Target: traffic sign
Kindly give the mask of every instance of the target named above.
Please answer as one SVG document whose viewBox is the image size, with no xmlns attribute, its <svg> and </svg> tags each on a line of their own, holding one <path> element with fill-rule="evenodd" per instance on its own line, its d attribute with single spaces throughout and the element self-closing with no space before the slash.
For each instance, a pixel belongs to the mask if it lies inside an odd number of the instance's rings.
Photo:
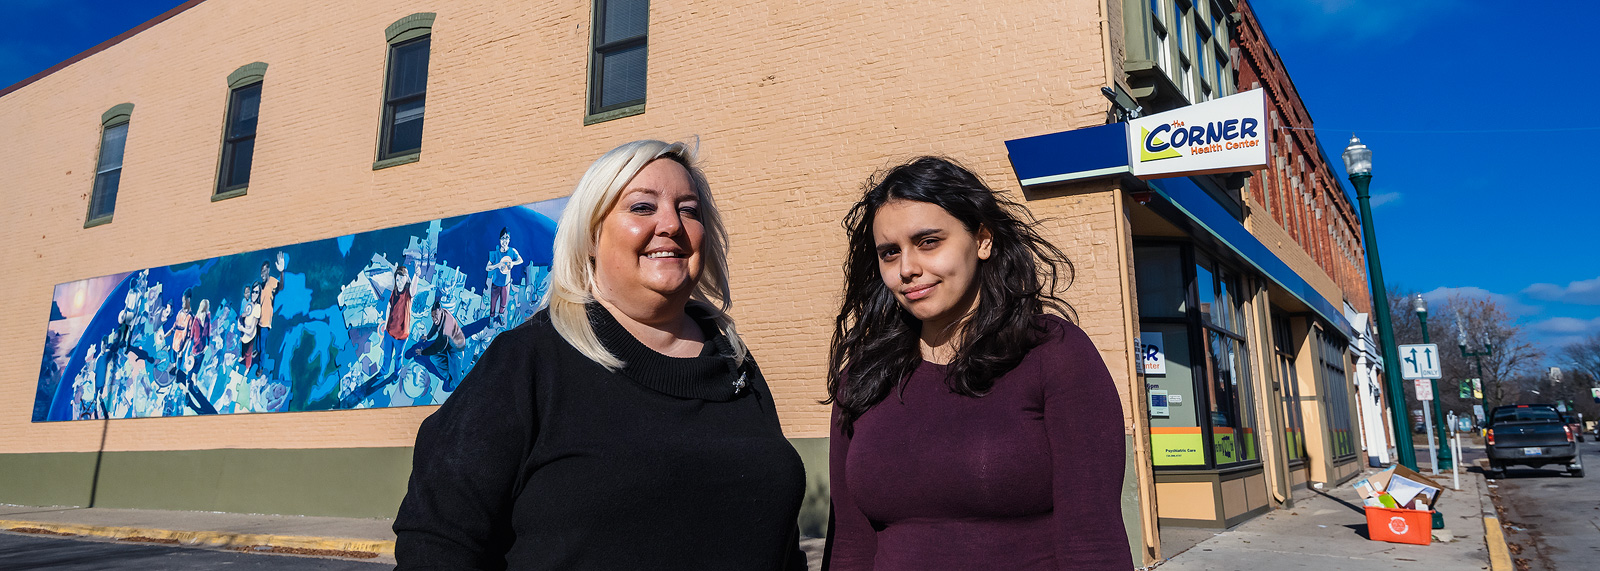
<svg viewBox="0 0 1600 571">
<path fill-rule="evenodd" d="M 1429 401 L 1433 400 L 1432 381 L 1428 379 L 1417 379 L 1413 381 L 1417 399 L 1420 401 Z"/>
<path fill-rule="evenodd" d="M 1400 367 L 1403 379 L 1441 379 L 1441 358 L 1436 344 L 1399 345 Z"/>
</svg>

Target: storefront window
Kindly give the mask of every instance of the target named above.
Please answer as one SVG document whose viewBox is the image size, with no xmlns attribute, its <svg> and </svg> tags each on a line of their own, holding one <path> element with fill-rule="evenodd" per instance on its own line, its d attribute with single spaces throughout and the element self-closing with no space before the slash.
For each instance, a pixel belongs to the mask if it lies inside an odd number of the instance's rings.
<svg viewBox="0 0 1600 571">
<path fill-rule="evenodd" d="M 1146 387 L 1151 400 L 1148 407 L 1151 436 L 1152 462 L 1155 466 L 1202 468 L 1207 465 L 1205 441 L 1201 421 L 1206 400 L 1195 381 L 1197 373 L 1192 359 L 1186 264 L 1183 247 L 1173 244 L 1135 247 L 1135 270 L 1140 314 L 1140 351 Z"/>
<path fill-rule="evenodd" d="M 1352 412 L 1350 404 L 1350 381 L 1345 373 L 1344 362 L 1346 345 L 1342 340 L 1327 334 L 1319 329 L 1317 335 L 1319 346 L 1319 358 L 1321 362 L 1322 390 L 1326 404 L 1334 458 L 1339 459 L 1352 456 L 1357 452 L 1352 427 Z"/>
<path fill-rule="evenodd" d="M 1182 244 L 1152 244 L 1135 247 L 1135 258 L 1145 382 L 1152 399 L 1149 409 L 1153 465 L 1162 467 L 1215 468 L 1259 460 L 1248 349 L 1244 336 L 1242 280 L 1239 274 Z M 1161 357 L 1156 363 L 1148 358 L 1156 348 Z M 1184 312 L 1187 299 L 1195 311 Z"/>
<path fill-rule="evenodd" d="M 1273 317 L 1273 341 L 1276 357 L 1277 375 L 1281 388 L 1285 436 L 1288 459 L 1292 461 L 1301 460 L 1306 457 L 1303 416 L 1300 407 L 1300 394 L 1295 366 L 1294 345 L 1290 325 L 1286 316 L 1280 314 Z"/>
</svg>

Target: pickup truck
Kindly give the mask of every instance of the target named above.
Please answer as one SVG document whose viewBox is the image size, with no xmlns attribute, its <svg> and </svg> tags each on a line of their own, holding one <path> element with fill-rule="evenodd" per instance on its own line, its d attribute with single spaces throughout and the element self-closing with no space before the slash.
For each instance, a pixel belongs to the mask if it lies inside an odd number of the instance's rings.
<svg viewBox="0 0 1600 571">
<path fill-rule="evenodd" d="M 1491 413 L 1486 434 L 1486 447 L 1489 460 L 1489 472 L 1500 476 L 1508 466 L 1521 465 L 1537 468 L 1547 465 L 1561 465 L 1574 477 L 1583 477 L 1583 466 L 1573 431 L 1553 405 L 1545 404 L 1519 404 L 1496 407 Z"/>
</svg>

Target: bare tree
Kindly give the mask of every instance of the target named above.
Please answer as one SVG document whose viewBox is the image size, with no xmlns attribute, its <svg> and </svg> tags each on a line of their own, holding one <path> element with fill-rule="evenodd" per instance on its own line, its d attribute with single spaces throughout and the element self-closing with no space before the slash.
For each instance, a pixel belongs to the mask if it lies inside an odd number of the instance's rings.
<svg viewBox="0 0 1600 571">
<path fill-rule="evenodd" d="M 1474 405 L 1482 403 L 1468 391 L 1464 399 L 1460 390 L 1462 382 L 1479 376 L 1476 359 L 1460 355 L 1461 333 L 1466 335 L 1465 345 L 1469 351 L 1483 351 L 1486 339 L 1493 355 L 1482 357 L 1482 386 L 1490 406 L 1539 398 L 1531 390 L 1538 390 L 1543 371 L 1537 365 L 1544 355 L 1538 347 L 1529 342 L 1521 328 L 1515 325 L 1512 317 L 1493 300 L 1453 296 L 1443 302 L 1433 301 L 1428 308 L 1428 341 L 1439 345 L 1442 377 L 1439 381 L 1439 401 L 1434 405 L 1462 416 L 1470 416 Z M 1389 299 L 1396 344 L 1417 344 L 1423 342 L 1421 324 L 1412 304 L 1417 292 L 1391 285 Z M 1406 397 L 1413 409 L 1421 408 L 1409 386 Z"/>
<path fill-rule="evenodd" d="M 1564 348 L 1561 353 L 1573 365 L 1592 379 L 1600 377 L 1600 333 L 1597 333 Z"/>
<path fill-rule="evenodd" d="M 1495 406 L 1512 403 L 1533 387 L 1543 375 L 1538 363 L 1546 356 L 1542 349 L 1530 342 L 1521 327 L 1514 324 L 1513 318 L 1494 300 L 1468 298 L 1457 295 L 1451 297 L 1449 301 L 1456 327 L 1456 344 L 1466 344 L 1469 350 L 1482 351 L 1487 346 L 1492 354 L 1481 357 L 1484 390 L 1488 393 L 1489 406 Z"/>
</svg>

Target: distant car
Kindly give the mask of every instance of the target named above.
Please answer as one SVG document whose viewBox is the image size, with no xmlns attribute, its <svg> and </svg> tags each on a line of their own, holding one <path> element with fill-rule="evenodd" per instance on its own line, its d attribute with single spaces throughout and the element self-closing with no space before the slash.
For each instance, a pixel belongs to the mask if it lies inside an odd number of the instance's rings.
<svg viewBox="0 0 1600 571">
<path fill-rule="evenodd" d="M 1582 423 L 1574 416 L 1568 415 L 1563 417 L 1571 432 L 1571 433 L 1575 435 L 1577 442 L 1584 442 Z"/>
<path fill-rule="evenodd" d="M 1491 412 L 1486 433 L 1486 444 L 1490 472 L 1503 475 L 1505 469 L 1515 464 L 1538 468 L 1548 465 L 1560 465 L 1575 477 L 1583 477 L 1583 467 L 1573 430 L 1551 404 L 1518 404 L 1497 407 Z"/>
</svg>

